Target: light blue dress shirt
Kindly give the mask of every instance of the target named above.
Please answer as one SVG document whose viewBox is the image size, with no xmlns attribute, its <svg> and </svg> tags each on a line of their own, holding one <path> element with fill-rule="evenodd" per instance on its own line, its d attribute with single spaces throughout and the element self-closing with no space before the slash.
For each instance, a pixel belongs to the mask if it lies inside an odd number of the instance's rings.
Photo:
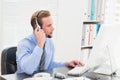
<svg viewBox="0 0 120 80">
<path fill-rule="evenodd" d="M 15 73 L 20 73 L 33 74 L 35 72 L 39 72 L 39 70 L 40 62 L 43 51 L 44 50 L 37 45 L 37 40 L 34 34 L 31 35 L 25 38 L 18 43 L 16 55 L 17 68 L 17 72 Z M 58 67 L 64 67 L 65 65 L 65 63 L 60 62 L 56 62 L 52 59 L 54 59 L 54 45 L 51 38 L 46 38 L 45 49 L 45 64 L 44 69 L 47 70 Z"/>
</svg>

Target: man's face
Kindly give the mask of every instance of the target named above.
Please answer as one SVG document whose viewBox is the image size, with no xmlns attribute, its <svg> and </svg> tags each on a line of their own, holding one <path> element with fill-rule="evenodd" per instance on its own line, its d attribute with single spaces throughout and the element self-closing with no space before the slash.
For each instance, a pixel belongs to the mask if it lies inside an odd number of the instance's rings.
<svg viewBox="0 0 120 80">
<path fill-rule="evenodd" d="M 53 25 L 53 23 L 51 17 L 49 16 L 50 17 L 46 17 L 42 18 L 42 28 L 46 35 L 46 36 L 51 37 L 52 37 L 53 31 L 54 29 L 52 25 Z"/>
</svg>

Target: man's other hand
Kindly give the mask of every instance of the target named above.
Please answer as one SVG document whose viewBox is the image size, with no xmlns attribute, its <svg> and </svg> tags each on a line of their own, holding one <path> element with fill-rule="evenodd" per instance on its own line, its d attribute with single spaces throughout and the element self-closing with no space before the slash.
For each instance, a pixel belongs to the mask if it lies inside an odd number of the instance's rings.
<svg viewBox="0 0 120 80">
<path fill-rule="evenodd" d="M 66 62 L 65 65 L 70 68 L 74 68 L 76 66 L 83 66 L 85 65 L 81 62 L 77 60 L 72 60 L 74 61 Z"/>
</svg>

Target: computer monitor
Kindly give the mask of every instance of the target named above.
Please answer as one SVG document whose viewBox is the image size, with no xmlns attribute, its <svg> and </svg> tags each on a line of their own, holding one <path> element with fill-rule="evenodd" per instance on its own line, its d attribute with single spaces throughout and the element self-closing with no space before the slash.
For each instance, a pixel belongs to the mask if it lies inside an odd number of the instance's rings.
<svg viewBox="0 0 120 80">
<path fill-rule="evenodd" d="M 120 37 L 119 33 L 120 35 L 120 24 L 103 24 L 101 27 L 97 37 L 93 44 L 93 48 L 89 58 L 86 65 L 88 67 L 92 70 L 98 69 L 104 66 L 103 70 L 109 69 L 109 71 L 107 72 L 112 73 L 114 72 L 120 68 L 120 63 L 119 65 L 120 59 Z M 108 65 L 109 67 L 109 68 L 107 67 Z M 100 71 L 99 69 L 98 72 Z M 103 72 L 105 71 L 101 71 Z"/>
</svg>

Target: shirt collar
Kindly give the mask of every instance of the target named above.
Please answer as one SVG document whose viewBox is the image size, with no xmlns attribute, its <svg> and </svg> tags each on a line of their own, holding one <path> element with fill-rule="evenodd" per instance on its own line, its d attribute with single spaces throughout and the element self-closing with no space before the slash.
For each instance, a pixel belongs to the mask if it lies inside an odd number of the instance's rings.
<svg viewBox="0 0 120 80">
<path fill-rule="evenodd" d="M 33 32 L 31 35 L 31 37 L 35 44 L 37 44 L 37 40 Z M 51 38 L 46 38 L 46 42 L 48 42 L 50 39 Z"/>
</svg>

